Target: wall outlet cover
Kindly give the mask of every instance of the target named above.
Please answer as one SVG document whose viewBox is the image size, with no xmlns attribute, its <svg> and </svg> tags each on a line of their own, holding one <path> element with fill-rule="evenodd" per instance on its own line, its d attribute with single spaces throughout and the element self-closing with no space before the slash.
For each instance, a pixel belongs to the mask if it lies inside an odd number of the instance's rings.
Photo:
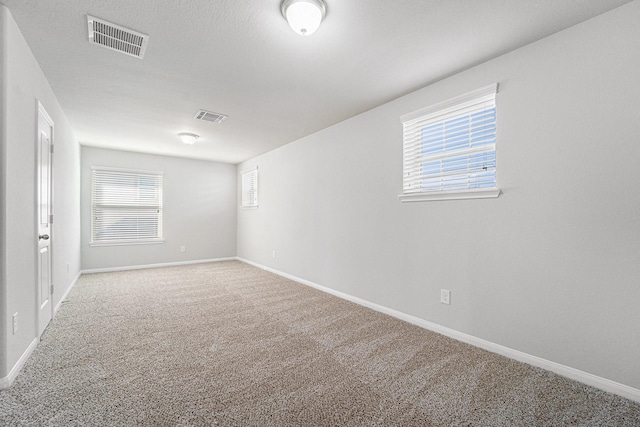
<svg viewBox="0 0 640 427">
<path fill-rule="evenodd" d="M 441 297 L 440 302 L 444 304 L 450 305 L 450 292 L 449 290 L 441 289 Z"/>
<path fill-rule="evenodd" d="M 17 312 L 12 316 L 13 320 L 13 334 L 16 334 L 18 330 L 18 314 Z"/>
</svg>

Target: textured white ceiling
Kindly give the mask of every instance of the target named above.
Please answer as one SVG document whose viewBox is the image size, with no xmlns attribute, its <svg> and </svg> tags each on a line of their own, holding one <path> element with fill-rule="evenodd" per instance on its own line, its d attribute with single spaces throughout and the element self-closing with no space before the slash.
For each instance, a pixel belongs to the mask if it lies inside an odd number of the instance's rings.
<svg viewBox="0 0 640 427">
<path fill-rule="evenodd" d="M 280 13 L 280 0 L 0 0 L 9 8 L 48 79 L 82 145 L 87 145 L 236 163 L 281 146 L 436 81 L 622 5 L 630 0 L 329 0 L 327 16 L 317 33 L 305 38 L 293 33 Z M 144 60 L 133 58 L 88 43 L 86 18 L 87 13 L 150 36 Z M 222 124 L 195 121 L 193 117 L 199 108 L 230 115 Z M 202 136 L 194 146 L 184 146 L 176 135 L 180 132 L 192 132 Z"/>
</svg>

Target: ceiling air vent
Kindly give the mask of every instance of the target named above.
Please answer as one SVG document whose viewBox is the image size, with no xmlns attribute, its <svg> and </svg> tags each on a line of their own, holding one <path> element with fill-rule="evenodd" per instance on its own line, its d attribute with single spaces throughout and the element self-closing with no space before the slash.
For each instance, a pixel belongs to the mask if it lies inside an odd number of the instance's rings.
<svg viewBox="0 0 640 427">
<path fill-rule="evenodd" d="M 97 44 L 106 48 L 113 50 L 142 59 L 146 49 L 148 39 L 148 35 L 143 34 L 100 19 L 89 15 L 87 16 L 89 43 Z"/>
<path fill-rule="evenodd" d="M 228 116 L 227 115 L 201 110 L 199 110 L 195 116 L 194 118 L 200 120 L 209 121 L 215 123 L 220 123 L 225 120 Z"/>
</svg>

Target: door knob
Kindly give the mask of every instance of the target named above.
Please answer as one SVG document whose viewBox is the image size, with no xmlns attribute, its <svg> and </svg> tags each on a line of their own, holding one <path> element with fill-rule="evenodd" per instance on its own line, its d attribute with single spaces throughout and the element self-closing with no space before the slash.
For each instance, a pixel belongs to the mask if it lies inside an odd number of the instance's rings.
<svg viewBox="0 0 640 427">
<path fill-rule="evenodd" d="M 48 234 L 43 234 L 45 235 L 39 235 L 39 240 L 48 240 L 50 238 Z"/>
</svg>

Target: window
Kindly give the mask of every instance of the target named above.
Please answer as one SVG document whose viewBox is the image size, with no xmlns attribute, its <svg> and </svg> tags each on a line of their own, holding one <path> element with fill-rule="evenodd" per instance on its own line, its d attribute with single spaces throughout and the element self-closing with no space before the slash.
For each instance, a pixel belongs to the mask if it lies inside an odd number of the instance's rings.
<svg viewBox="0 0 640 427">
<path fill-rule="evenodd" d="M 248 171 L 242 172 L 241 197 L 241 207 L 246 208 L 258 208 L 258 168 L 256 167 L 255 169 Z"/>
<path fill-rule="evenodd" d="M 151 243 L 162 243 L 162 198 L 163 174 L 159 172 L 136 171 L 101 167 L 92 167 L 91 244 L 99 245 L 120 244 Z"/>
<path fill-rule="evenodd" d="M 501 191 L 496 188 L 496 115 L 495 96 L 497 92 L 497 83 L 401 117 L 403 128 L 403 194 L 399 196 L 402 201 L 418 201 L 469 198 L 497 197 Z"/>
</svg>

